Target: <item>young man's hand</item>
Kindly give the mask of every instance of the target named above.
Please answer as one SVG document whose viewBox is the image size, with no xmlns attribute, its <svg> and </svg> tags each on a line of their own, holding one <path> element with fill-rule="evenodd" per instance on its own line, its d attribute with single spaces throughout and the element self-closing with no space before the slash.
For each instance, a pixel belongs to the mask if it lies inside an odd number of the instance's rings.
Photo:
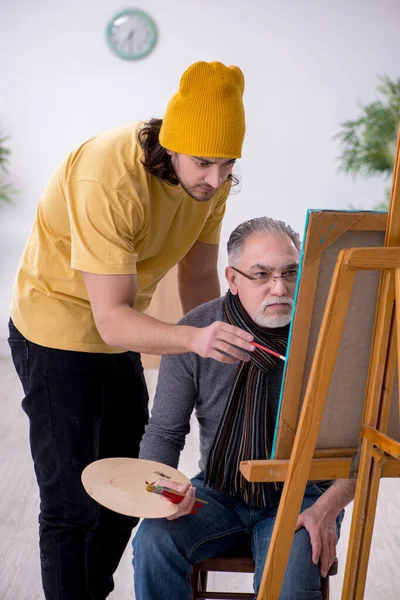
<svg viewBox="0 0 400 600">
<path fill-rule="evenodd" d="M 253 339 L 252 335 L 237 327 L 221 321 L 217 321 L 207 327 L 196 329 L 192 345 L 192 351 L 204 358 L 212 358 L 222 363 L 231 364 L 240 361 L 248 361 L 249 357 L 243 350 L 250 352 L 254 350 L 254 346 L 250 343 Z"/>
</svg>

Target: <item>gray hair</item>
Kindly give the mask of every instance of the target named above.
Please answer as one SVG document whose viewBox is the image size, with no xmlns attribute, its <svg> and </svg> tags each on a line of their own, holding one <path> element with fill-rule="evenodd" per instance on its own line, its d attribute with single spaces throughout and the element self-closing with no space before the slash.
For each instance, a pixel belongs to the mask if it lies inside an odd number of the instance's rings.
<svg viewBox="0 0 400 600">
<path fill-rule="evenodd" d="M 300 235 L 284 222 L 263 216 L 243 222 L 234 229 L 230 236 L 227 244 L 228 258 L 229 264 L 238 260 L 241 255 L 245 241 L 253 234 L 266 235 L 288 236 L 300 253 L 301 246 Z"/>
</svg>

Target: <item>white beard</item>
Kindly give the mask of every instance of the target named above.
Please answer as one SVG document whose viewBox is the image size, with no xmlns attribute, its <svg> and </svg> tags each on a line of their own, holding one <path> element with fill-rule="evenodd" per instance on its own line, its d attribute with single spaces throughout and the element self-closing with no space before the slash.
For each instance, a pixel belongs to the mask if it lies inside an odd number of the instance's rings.
<svg viewBox="0 0 400 600">
<path fill-rule="evenodd" d="M 258 325 L 262 327 L 274 328 L 283 327 L 289 324 L 291 320 L 292 316 L 292 311 L 285 315 L 266 316 L 265 310 L 269 305 L 274 304 L 285 304 L 291 307 L 293 306 L 293 299 L 289 297 L 279 297 L 272 300 L 268 300 L 264 302 L 257 311 L 252 317 L 253 321 Z"/>
</svg>

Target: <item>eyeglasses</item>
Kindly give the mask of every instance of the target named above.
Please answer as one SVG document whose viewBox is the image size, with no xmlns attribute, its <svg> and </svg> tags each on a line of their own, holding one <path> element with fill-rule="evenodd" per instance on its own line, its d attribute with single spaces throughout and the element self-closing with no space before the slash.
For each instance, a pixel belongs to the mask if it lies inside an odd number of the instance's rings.
<svg viewBox="0 0 400 600">
<path fill-rule="evenodd" d="M 231 266 L 231 268 L 248 279 L 258 284 L 263 284 L 269 282 L 275 283 L 277 279 L 282 279 L 286 283 L 293 283 L 297 280 L 298 270 L 296 269 L 290 269 L 284 272 L 280 275 L 274 275 L 273 273 L 265 271 L 260 271 L 254 274 L 254 276 L 247 274 L 240 270 L 235 267 Z"/>
</svg>

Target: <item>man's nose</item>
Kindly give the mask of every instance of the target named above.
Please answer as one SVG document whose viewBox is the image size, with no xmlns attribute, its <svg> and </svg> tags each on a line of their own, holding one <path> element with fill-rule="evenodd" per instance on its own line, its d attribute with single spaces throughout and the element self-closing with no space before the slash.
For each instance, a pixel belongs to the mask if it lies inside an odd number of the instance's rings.
<svg viewBox="0 0 400 600">
<path fill-rule="evenodd" d="M 222 180 L 222 174 L 220 169 L 218 165 L 213 165 L 208 171 L 205 178 L 205 182 L 210 186 L 216 189 L 221 186 Z"/>
<path fill-rule="evenodd" d="M 287 288 L 286 283 L 283 277 L 282 276 L 278 276 L 273 278 L 271 289 L 273 290 L 273 294 L 278 296 L 282 296 L 287 295 Z"/>
</svg>

